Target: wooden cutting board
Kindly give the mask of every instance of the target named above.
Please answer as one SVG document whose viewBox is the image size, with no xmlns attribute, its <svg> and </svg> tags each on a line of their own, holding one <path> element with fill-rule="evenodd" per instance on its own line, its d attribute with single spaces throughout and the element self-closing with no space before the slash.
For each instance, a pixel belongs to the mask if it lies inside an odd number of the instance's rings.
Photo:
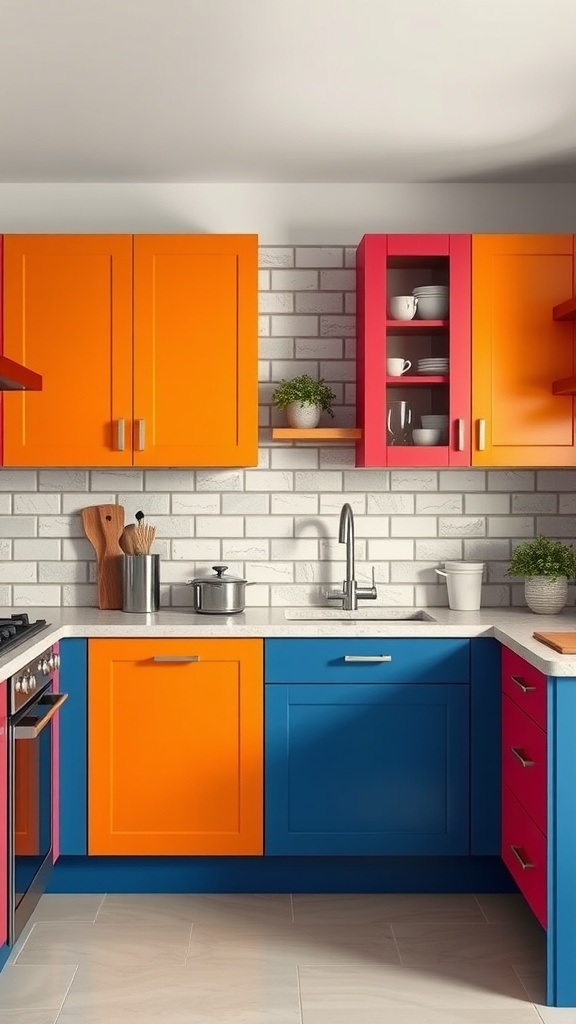
<svg viewBox="0 0 576 1024">
<path fill-rule="evenodd" d="M 576 631 L 568 632 L 555 631 L 553 632 L 534 632 L 533 637 L 562 654 L 567 654 L 576 655 Z"/>
<path fill-rule="evenodd" d="M 110 504 L 93 506 L 80 510 L 85 533 L 95 549 L 97 560 L 98 605 L 100 609 L 122 609 L 123 603 L 122 572 L 122 549 L 119 542 L 124 528 L 124 507 Z"/>
</svg>

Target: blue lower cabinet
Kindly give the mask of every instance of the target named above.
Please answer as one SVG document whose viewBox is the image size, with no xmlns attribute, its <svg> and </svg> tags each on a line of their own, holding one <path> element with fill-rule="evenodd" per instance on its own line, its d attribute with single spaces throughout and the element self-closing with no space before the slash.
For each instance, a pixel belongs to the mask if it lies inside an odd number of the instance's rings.
<svg viewBox="0 0 576 1024">
<path fill-rule="evenodd" d="M 87 641 L 83 639 L 65 639 L 60 642 L 61 663 L 59 689 L 68 694 L 68 699 L 62 706 L 59 720 L 60 752 L 60 855 L 81 855 L 87 853 Z"/>
<path fill-rule="evenodd" d="M 429 855 L 469 853 L 469 687 L 463 684 L 325 684 L 266 685 L 265 786 L 265 850 L 266 854 L 351 855 Z"/>
</svg>

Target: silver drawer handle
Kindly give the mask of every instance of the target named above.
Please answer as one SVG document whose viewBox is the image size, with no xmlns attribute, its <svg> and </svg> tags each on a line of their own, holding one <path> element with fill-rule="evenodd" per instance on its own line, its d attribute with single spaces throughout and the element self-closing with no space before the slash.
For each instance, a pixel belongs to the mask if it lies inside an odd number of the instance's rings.
<svg viewBox="0 0 576 1024">
<path fill-rule="evenodd" d="M 510 749 L 512 753 L 521 763 L 522 767 L 526 768 L 535 766 L 535 761 L 526 759 L 523 754 L 521 748 L 513 747 L 513 745 Z"/>
<path fill-rule="evenodd" d="M 523 693 L 534 692 L 537 688 L 534 686 L 529 686 L 525 684 L 523 678 L 515 675 L 511 675 L 511 680 L 520 688 Z"/>
<path fill-rule="evenodd" d="M 536 865 L 526 860 L 522 854 L 522 847 L 511 845 L 511 849 L 513 853 L 519 862 L 523 870 L 534 869 Z"/>
<path fill-rule="evenodd" d="M 392 655 L 369 655 L 365 656 L 357 655 L 344 655 L 344 661 L 348 663 L 359 662 L 392 662 Z"/>
<path fill-rule="evenodd" d="M 186 663 L 199 662 L 200 657 L 195 655 L 193 656 L 155 656 L 151 659 L 157 663 Z"/>
</svg>

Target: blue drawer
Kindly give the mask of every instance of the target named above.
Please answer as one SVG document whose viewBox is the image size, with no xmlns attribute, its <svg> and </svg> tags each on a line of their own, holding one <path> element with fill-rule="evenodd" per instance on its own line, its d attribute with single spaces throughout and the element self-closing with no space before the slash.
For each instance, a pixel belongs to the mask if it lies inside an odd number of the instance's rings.
<svg viewBox="0 0 576 1024">
<path fill-rule="evenodd" d="M 409 638 L 403 639 L 356 639 L 352 638 L 302 639 L 265 640 L 265 682 L 270 683 L 387 683 L 468 683 L 470 679 L 470 639 Z M 382 658 L 387 660 L 362 661 L 361 658 Z"/>
</svg>

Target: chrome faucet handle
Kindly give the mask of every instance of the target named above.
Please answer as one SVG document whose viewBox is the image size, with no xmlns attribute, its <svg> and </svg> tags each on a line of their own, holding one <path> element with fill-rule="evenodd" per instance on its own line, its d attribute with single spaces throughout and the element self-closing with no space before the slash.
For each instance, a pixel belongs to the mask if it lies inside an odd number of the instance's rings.
<svg viewBox="0 0 576 1024">
<path fill-rule="evenodd" d="M 341 590 L 323 590 L 323 597 L 327 600 L 343 600 L 344 596 L 344 592 L 341 588 Z"/>
<path fill-rule="evenodd" d="M 372 583 L 371 587 L 356 587 L 356 595 L 358 599 L 373 600 L 377 598 L 377 590 L 375 582 L 375 569 L 372 565 Z"/>
</svg>

